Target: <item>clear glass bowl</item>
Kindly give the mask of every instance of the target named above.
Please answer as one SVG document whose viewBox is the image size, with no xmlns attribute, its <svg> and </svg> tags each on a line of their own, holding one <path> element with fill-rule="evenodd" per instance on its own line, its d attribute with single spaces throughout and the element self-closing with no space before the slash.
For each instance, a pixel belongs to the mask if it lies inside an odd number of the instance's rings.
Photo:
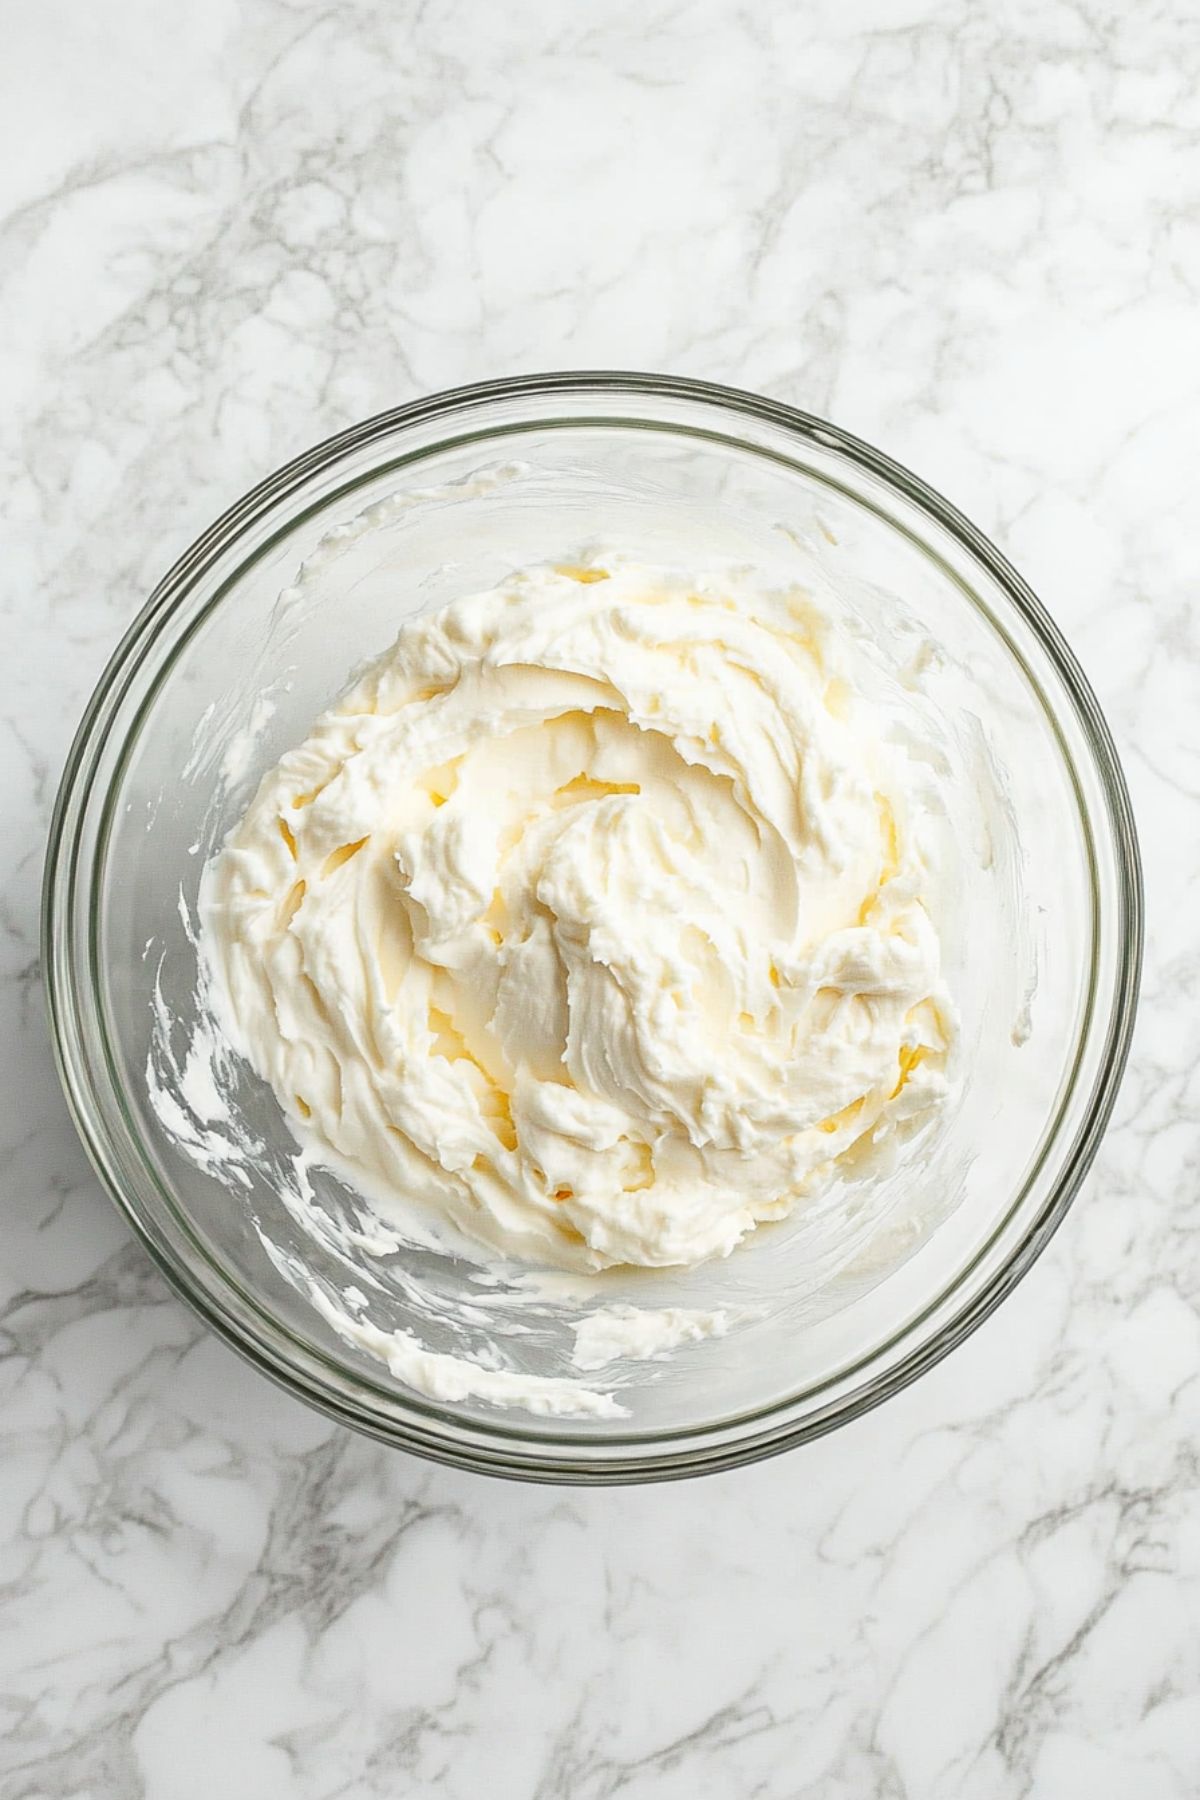
<svg viewBox="0 0 1200 1800">
<path fill-rule="evenodd" d="M 821 421 L 748 394 L 681 380 L 625 374 L 562 374 L 498 382 L 435 397 L 374 418 L 299 457 L 232 508 L 175 565 L 122 641 L 86 713 L 64 774 L 48 850 L 43 938 L 52 1024 L 68 1103 L 100 1177 L 168 1278 L 211 1326 L 268 1375 L 342 1422 L 424 1455 L 489 1472 L 558 1481 L 644 1480 L 736 1465 L 816 1436 L 878 1403 L 946 1354 L 1011 1290 L 1058 1225 L 1092 1159 L 1115 1096 L 1131 1033 L 1140 964 L 1141 880 L 1128 796 L 1105 723 L 1075 659 L 1040 604 L 999 553 L 943 499 L 881 454 Z M 279 1167 L 293 1146 L 278 1106 L 249 1075 L 240 1096 L 264 1149 L 247 1191 L 204 1164 L 148 1103 L 146 1075 L 157 989 L 186 1030 L 196 961 L 184 924 L 206 856 L 241 812 L 256 783 L 365 659 L 388 645 L 405 616 L 496 580 L 509 567 L 568 556 L 590 539 L 687 566 L 699 549 L 775 569 L 803 545 L 847 596 L 851 616 L 897 661 L 926 639 L 939 650 L 927 679 L 960 747 L 944 823 L 962 850 L 940 917 L 946 978 L 961 1011 L 964 1083 L 932 1145 L 890 1177 L 886 1218 L 836 1283 L 815 1286 L 788 1224 L 763 1229 L 728 1259 L 692 1272 L 614 1275 L 613 1299 L 741 1308 L 752 1320 L 725 1338 L 684 1347 L 666 1361 L 621 1366 L 609 1383 L 629 1410 L 624 1420 L 560 1419 L 424 1399 L 338 1336 L 276 1264 L 323 1257 L 278 1198 Z M 476 1334 L 432 1344 L 537 1373 L 568 1373 L 569 1308 L 548 1304 L 505 1336 L 483 1312 Z M 412 1323 L 409 1275 L 451 1298 L 468 1277 L 463 1265 L 439 1258 L 379 1277 L 372 1314 L 386 1328 Z M 369 508 L 376 529 L 354 537 L 344 524 Z"/>
</svg>

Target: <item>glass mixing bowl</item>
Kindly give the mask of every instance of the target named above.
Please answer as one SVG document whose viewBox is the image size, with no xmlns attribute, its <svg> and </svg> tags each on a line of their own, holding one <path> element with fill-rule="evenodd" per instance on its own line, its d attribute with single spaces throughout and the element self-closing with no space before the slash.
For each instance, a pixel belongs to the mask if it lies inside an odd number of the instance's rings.
<svg viewBox="0 0 1200 1800">
<path fill-rule="evenodd" d="M 49 845 L 43 929 L 50 1012 L 67 1100 L 101 1179 L 165 1274 L 207 1322 L 260 1369 L 340 1421 L 424 1455 L 488 1472 L 559 1481 L 645 1480 L 731 1466 L 812 1438 L 875 1405 L 947 1353 L 1013 1288 L 1062 1218 L 1098 1146 L 1128 1050 L 1140 965 L 1140 872 L 1128 796 L 1105 723 L 1075 659 L 1040 604 L 999 553 L 943 499 L 883 455 L 819 420 L 748 394 L 688 381 L 625 374 L 563 374 L 492 383 L 431 398 L 374 418 L 301 456 L 233 507 L 178 561 L 124 638 L 87 709 L 64 774 Z M 946 979 L 961 1016 L 959 1091 L 932 1140 L 890 1172 L 882 1218 L 835 1281 L 814 1283 L 794 1221 L 761 1229 L 729 1258 L 689 1272 L 613 1272 L 608 1300 L 735 1309 L 745 1322 L 727 1336 L 681 1347 L 667 1360 L 616 1365 L 603 1382 L 628 1410 L 624 1419 L 553 1418 L 422 1397 L 332 1330 L 287 1269 L 345 1279 L 279 1195 L 294 1144 L 274 1098 L 246 1071 L 235 1094 L 261 1152 L 237 1178 L 205 1149 L 205 1100 L 187 1080 L 186 1045 L 197 975 L 189 922 L 202 866 L 269 769 L 364 660 L 388 646 L 405 617 L 496 580 L 514 566 L 569 557 L 590 540 L 654 562 L 729 557 L 787 575 L 789 557 L 817 558 L 857 627 L 901 673 L 916 666 L 954 735 L 945 825 L 959 850 L 937 907 Z M 418 1251 L 371 1273 L 370 1318 L 492 1367 L 569 1374 L 570 1302 L 492 1311 L 470 1268 L 451 1256 Z M 147 1061 L 179 1074 L 175 1108 L 150 1105 Z M 354 1206 L 333 1175 L 312 1171 L 318 1204 Z M 165 1016 L 181 1042 L 154 1043 Z"/>
</svg>

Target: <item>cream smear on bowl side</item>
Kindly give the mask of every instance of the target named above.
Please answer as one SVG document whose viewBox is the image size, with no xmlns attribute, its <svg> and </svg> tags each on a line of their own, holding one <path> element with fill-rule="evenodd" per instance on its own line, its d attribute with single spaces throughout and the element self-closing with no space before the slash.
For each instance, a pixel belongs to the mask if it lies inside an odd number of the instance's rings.
<svg viewBox="0 0 1200 1800">
<path fill-rule="evenodd" d="M 925 898 L 928 875 L 920 826 L 931 770 L 905 755 L 854 689 L 853 658 L 839 628 L 805 586 L 767 585 L 742 568 L 686 572 L 595 552 L 574 563 L 531 568 L 412 622 L 270 773 L 204 876 L 201 892 L 202 1019 L 271 1086 L 307 1161 L 337 1168 L 364 1194 L 387 1249 L 453 1234 L 473 1254 L 593 1275 L 613 1266 L 686 1267 L 727 1254 L 762 1223 L 784 1217 L 852 1164 L 863 1181 L 876 1148 L 942 1104 L 954 1027 Z M 549 1388 L 427 1351 L 411 1333 L 380 1333 L 349 1284 L 344 1308 L 292 1266 L 287 1271 L 337 1329 L 422 1392 L 585 1414 L 612 1400 L 564 1377 Z M 577 1331 L 576 1368 L 647 1355 L 729 1329 L 726 1312 L 620 1308 Z M 198 1086 L 194 1046 L 176 1076 Z M 223 1090 L 219 1069 L 203 1097 L 212 1112 Z M 347 1263 L 372 1251 L 347 1237 Z"/>
</svg>

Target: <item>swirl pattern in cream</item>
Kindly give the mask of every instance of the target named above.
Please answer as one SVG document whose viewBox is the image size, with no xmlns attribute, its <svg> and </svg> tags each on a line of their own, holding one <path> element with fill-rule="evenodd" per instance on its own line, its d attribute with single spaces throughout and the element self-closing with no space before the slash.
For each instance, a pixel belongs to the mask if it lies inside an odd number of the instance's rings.
<svg viewBox="0 0 1200 1800">
<path fill-rule="evenodd" d="M 895 1126 L 939 1104 L 949 1037 L 936 934 L 923 902 L 924 869 L 910 825 L 903 756 L 888 753 L 838 659 L 837 633 L 802 590 L 768 590 L 737 571 L 696 577 L 606 560 L 531 569 L 414 622 L 263 781 L 250 808 L 206 873 L 202 913 L 223 1018 L 233 1042 L 274 1090 L 302 1139 L 345 1168 L 394 1219 L 421 1212 L 501 1255 L 570 1268 L 688 1265 L 729 1251 L 760 1222 L 781 1218 Z"/>
</svg>

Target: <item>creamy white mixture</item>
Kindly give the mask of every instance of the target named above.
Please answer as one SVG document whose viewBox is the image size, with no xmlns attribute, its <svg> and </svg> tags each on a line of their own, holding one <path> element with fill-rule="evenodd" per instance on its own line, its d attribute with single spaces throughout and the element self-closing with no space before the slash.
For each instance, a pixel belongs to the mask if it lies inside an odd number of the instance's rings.
<svg viewBox="0 0 1200 1800">
<path fill-rule="evenodd" d="M 577 1271 L 693 1264 L 728 1252 L 761 1222 L 782 1218 L 944 1094 L 949 1028 L 916 822 L 912 767 L 859 696 L 837 632 L 801 589 L 766 589 L 742 571 L 692 575 L 603 557 L 582 565 L 533 568 L 411 624 L 269 775 L 204 878 L 201 915 L 219 1015 L 231 1040 L 275 1091 L 303 1145 L 349 1171 L 384 1217 L 430 1223 L 499 1255 Z"/>
</svg>

